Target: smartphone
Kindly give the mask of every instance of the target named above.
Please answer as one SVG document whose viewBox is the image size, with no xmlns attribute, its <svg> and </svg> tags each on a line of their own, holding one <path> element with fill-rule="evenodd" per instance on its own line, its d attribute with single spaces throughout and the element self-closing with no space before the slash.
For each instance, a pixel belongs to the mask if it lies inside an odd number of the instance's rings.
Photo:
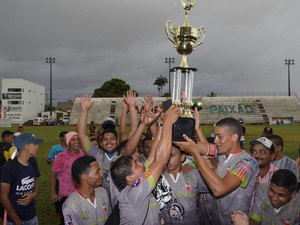
<svg viewBox="0 0 300 225">
<path fill-rule="evenodd" d="M 163 110 L 165 113 L 172 105 L 172 100 L 170 99 L 167 100 L 162 102 Z"/>
</svg>

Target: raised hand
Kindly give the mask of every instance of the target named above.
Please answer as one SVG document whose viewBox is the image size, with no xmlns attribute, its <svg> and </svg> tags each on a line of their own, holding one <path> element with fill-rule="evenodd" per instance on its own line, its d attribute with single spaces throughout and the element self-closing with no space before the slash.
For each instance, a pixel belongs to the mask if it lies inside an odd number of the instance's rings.
<svg viewBox="0 0 300 225">
<path fill-rule="evenodd" d="M 160 112 L 157 112 L 155 113 L 150 110 L 149 111 L 145 110 L 142 110 L 141 114 L 141 118 L 144 124 L 147 125 L 151 124 L 154 120 L 158 119 L 159 115 L 160 117 Z"/>
<path fill-rule="evenodd" d="M 129 107 L 131 106 L 135 106 L 136 102 L 136 92 L 132 90 L 128 90 L 126 94 L 126 97 L 125 95 L 123 96 L 124 100 L 128 105 Z"/>
<path fill-rule="evenodd" d="M 147 97 L 144 97 L 144 107 L 146 111 L 148 111 L 152 110 L 153 106 L 153 98 L 149 96 L 145 96 Z"/>
<path fill-rule="evenodd" d="M 173 105 L 163 114 L 162 119 L 164 124 L 167 123 L 174 124 L 180 116 L 180 111 L 179 107 L 177 107 Z"/>
<path fill-rule="evenodd" d="M 197 152 L 198 152 L 197 150 L 197 146 L 196 142 L 195 142 L 190 138 L 186 135 L 184 133 L 183 138 L 187 141 L 179 142 L 173 142 L 180 147 L 180 149 L 189 154 L 192 155 Z"/>
<path fill-rule="evenodd" d="M 92 100 L 90 95 L 84 95 L 84 96 L 80 98 L 81 102 L 81 106 L 82 110 L 89 110 L 92 106 L 94 103 Z"/>
</svg>

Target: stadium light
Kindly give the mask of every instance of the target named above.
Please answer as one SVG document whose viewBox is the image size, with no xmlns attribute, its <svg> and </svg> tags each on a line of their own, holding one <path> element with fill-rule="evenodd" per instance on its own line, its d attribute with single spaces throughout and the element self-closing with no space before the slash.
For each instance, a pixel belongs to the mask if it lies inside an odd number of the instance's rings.
<svg viewBox="0 0 300 225">
<path fill-rule="evenodd" d="M 169 85 L 169 94 L 171 94 L 171 63 L 172 65 L 175 61 L 175 60 L 172 56 L 172 59 L 170 56 L 169 58 L 165 58 L 165 63 L 169 64 L 169 77 L 168 81 Z"/>
<path fill-rule="evenodd" d="M 285 65 L 287 65 L 288 69 L 288 96 L 291 96 L 290 83 L 290 65 L 294 65 L 294 59 L 285 59 Z"/>
<path fill-rule="evenodd" d="M 55 62 L 55 58 L 49 57 L 51 58 L 46 58 L 46 64 L 47 62 L 50 66 L 50 116 L 52 116 L 52 64 L 56 63 Z"/>
</svg>

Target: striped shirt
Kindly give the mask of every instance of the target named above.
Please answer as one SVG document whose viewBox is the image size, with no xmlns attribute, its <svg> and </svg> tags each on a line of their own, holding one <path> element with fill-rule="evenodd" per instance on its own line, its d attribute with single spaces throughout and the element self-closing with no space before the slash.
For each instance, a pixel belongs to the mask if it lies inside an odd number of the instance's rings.
<svg viewBox="0 0 300 225">
<path fill-rule="evenodd" d="M 281 169 L 287 169 L 293 172 L 296 176 L 299 182 L 299 176 L 298 172 L 299 174 L 298 167 L 296 161 L 286 156 L 284 156 L 284 157 L 278 160 L 274 160 L 272 163 L 276 168 Z"/>
</svg>

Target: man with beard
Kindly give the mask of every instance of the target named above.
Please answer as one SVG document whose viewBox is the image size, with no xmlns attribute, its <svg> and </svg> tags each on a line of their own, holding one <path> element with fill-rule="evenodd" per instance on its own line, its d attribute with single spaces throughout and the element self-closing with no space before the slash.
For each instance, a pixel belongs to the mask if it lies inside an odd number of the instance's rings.
<svg viewBox="0 0 300 225">
<path fill-rule="evenodd" d="M 272 162 L 274 155 L 275 151 L 275 147 L 269 139 L 265 137 L 262 137 L 257 139 L 250 142 L 251 147 L 250 148 L 250 152 L 252 157 L 255 158 L 258 164 L 259 168 L 259 174 L 257 182 L 259 184 L 266 183 L 270 183 L 271 178 L 274 173 L 277 169 L 277 168 L 273 166 Z"/>
<path fill-rule="evenodd" d="M 82 225 L 104 225 L 107 219 L 111 212 L 110 204 L 106 190 L 102 186 L 102 174 L 100 170 L 100 167 L 95 158 L 91 156 L 84 156 L 75 160 L 72 166 L 72 176 L 75 181 L 77 185 L 77 189 L 71 194 L 69 196 L 63 205 L 63 212 L 65 224 Z"/>
</svg>

